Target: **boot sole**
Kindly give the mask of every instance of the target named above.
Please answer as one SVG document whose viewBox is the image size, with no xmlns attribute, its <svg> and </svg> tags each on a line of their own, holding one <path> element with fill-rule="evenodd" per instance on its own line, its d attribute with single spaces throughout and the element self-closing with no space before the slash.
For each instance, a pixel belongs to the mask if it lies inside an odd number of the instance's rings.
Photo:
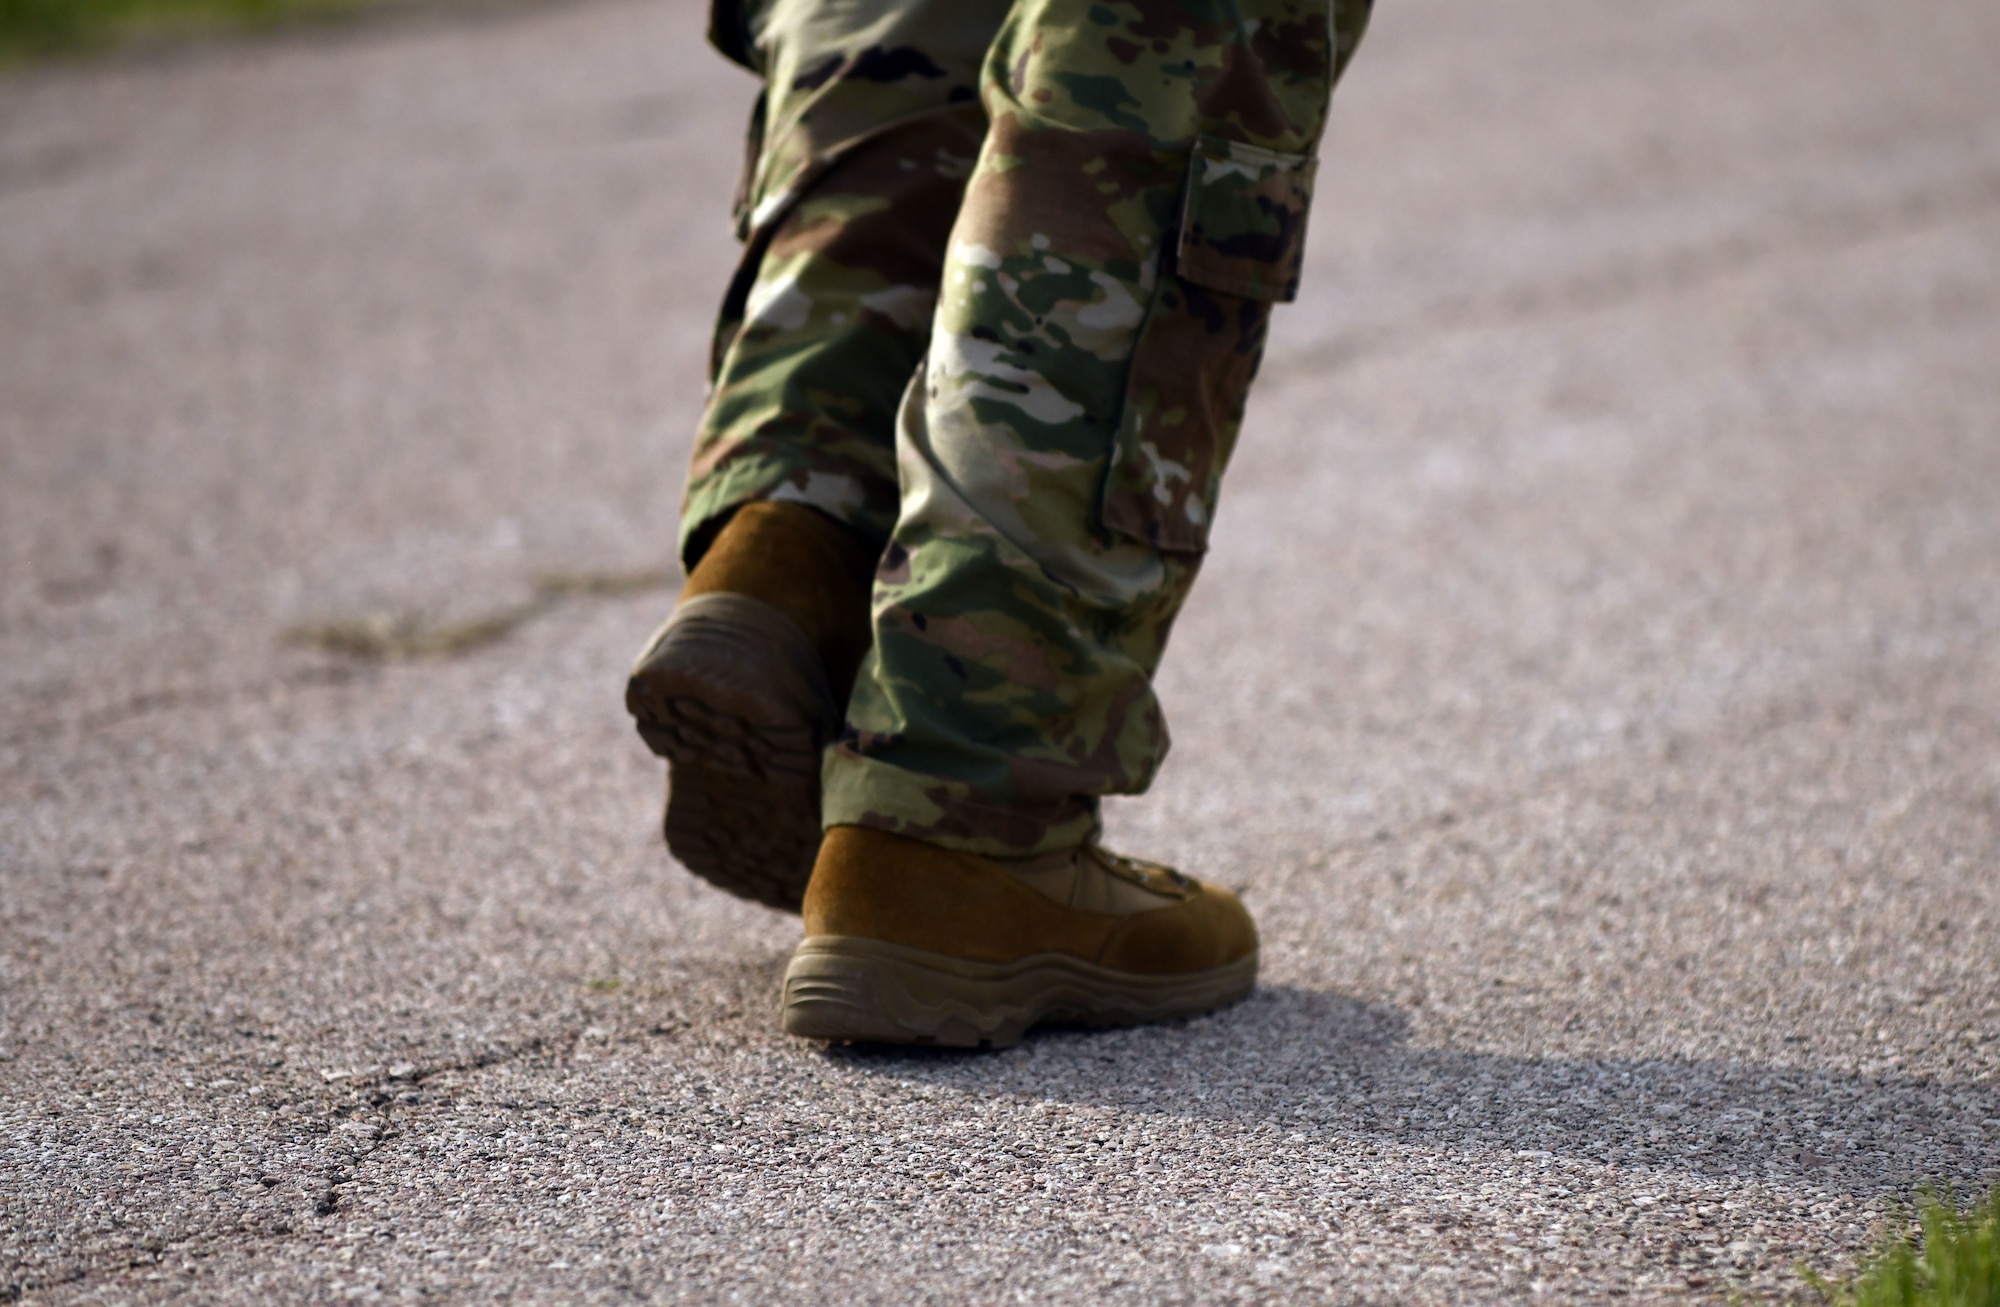
<svg viewBox="0 0 2000 1307">
<path fill-rule="evenodd" d="M 688 870 L 729 893 L 796 914 L 820 844 L 820 764 L 837 712 L 814 646 L 797 626 L 770 605 L 739 595 L 715 592 L 684 601 L 649 642 L 627 682 L 626 705 L 649 748 L 670 763 L 663 827 L 668 849 Z"/>
<path fill-rule="evenodd" d="M 1258 965 L 1257 954 L 1209 971 L 1169 977 L 1145 976 L 1108 969 L 1066 954 L 1044 953 L 997 965 L 960 959 L 863 937 L 815 936 L 802 941 L 789 963 L 783 989 L 783 1027 L 789 1034 L 823 1040 L 968 1048 L 1012 1047 L 1037 1023 L 1056 1021 L 1092 1026 L 1130 1025 L 1203 1014 L 1237 1002 L 1252 992 Z"/>
</svg>

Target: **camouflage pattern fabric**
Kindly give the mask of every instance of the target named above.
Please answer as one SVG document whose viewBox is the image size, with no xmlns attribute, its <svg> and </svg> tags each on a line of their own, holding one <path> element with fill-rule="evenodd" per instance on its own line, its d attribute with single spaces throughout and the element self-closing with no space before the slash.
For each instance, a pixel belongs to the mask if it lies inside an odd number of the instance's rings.
<svg viewBox="0 0 2000 1307">
<path fill-rule="evenodd" d="M 799 498 L 886 543 L 873 600 L 875 642 L 848 707 L 849 729 L 825 760 L 825 822 L 874 826 L 972 852 L 1015 857 L 1069 848 L 1094 836 L 1100 795 L 1143 791 L 1167 752 L 1168 734 L 1150 682 L 1201 558 L 1273 304 L 1295 296 L 1314 162 L 1329 94 L 1367 22 L 1363 0 L 1017 0 L 1003 10 L 931 0 L 813 5 L 781 0 L 745 24 L 769 79 L 765 117 L 783 138 L 761 148 L 744 201 L 749 252 L 736 322 L 725 311 L 714 401 L 691 483 L 687 547 L 698 552 L 703 524 L 750 497 Z M 837 126 L 809 147 L 786 100 L 779 68 L 828 69 L 826 87 L 871 66 L 897 76 L 845 91 Z M 837 41 L 823 55 L 786 26 L 788 16 L 837 13 L 918 34 L 958 25 L 958 36 L 934 49 Z M 925 203 L 944 203 L 951 123 L 984 131 L 952 219 L 892 195 L 870 208 L 868 186 L 932 170 Z M 934 301 L 921 324 L 865 323 L 852 308 L 891 289 Z M 879 92 L 891 118 L 873 133 L 847 112 Z M 974 45 L 981 121 L 954 89 Z M 930 277 L 918 267 L 948 229 Z M 896 232 L 913 258 L 891 267 Z M 902 96 L 912 75 L 932 102 Z M 850 142 L 819 163 L 830 136 Z M 872 235 L 840 247 L 843 227 Z"/>
<path fill-rule="evenodd" d="M 690 568 L 729 511 L 754 499 L 810 503 L 879 545 L 887 540 L 899 502 L 892 443 L 895 409 L 928 340 L 945 242 L 986 127 L 976 91 L 980 66 L 1007 9 L 1007 0 L 829 3 L 825 0 L 782 0 L 741 8 L 723 0 L 712 25 L 718 44 L 765 75 L 766 86 L 754 113 L 735 219 L 746 250 L 720 314 L 711 361 L 711 390 L 693 458 L 682 519 L 682 557 Z"/>
</svg>

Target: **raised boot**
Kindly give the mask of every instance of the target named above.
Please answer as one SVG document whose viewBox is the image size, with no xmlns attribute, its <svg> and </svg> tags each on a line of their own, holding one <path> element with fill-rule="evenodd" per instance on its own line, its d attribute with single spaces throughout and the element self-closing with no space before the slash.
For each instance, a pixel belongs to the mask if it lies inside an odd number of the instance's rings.
<svg viewBox="0 0 2000 1307">
<path fill-rule="evenodd" d="M 1120 857 L 1095 846 L 1026 861 L 999 860 L 953 851 L 874 829 L 840 825 L 826 833 L 803 905 L 805 937 L 790 961 L 783 988 L 783 1024 L 788 1033 L 817 1039 L 969 1047 L 1007 1047 L 1043 1020 L 1118 1026 L 1199 1014 L 1233 1003 L 1251 992 L 1258 964 L 1255 924 L 1235 896 L 1166 868 Z"/>
<path fill-rule="evenodd" d="M 874 555 L 860 538 L 815 510 L 790 503 L 755 502 L 736 510 L 691 573 L 673 613 L 648 641 L 629 675 L 625 702 L 648 746 L 670 763 L 663 828 L 670 851 L 689 870 L 733 894 L 797 912 L 820 841 L 820 754 L 841 720 L 853 678 L 870 641 L 868 598 Z"/>
</svg>

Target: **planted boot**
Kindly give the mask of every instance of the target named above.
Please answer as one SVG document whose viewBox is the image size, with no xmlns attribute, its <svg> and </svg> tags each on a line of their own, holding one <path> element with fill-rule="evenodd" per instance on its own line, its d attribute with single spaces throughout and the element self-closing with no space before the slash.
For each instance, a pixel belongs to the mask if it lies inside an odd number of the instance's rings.
<svg viewBox="0 0 2000 1307">
<path fill-rule="evenodd" d="M 861 538 L 816 511 L 797 504 L 756 502 L 733 514 L 690 575 L 672 615 L 649 640 L 629 676 L 625 702 L 648 746 L 670 763 L 663 829 L 670 852 L 689 870 L 732 894 L 797 912 L 820 843 L 820 753 L 839 725 L 856 671 L 870 641 L 868 600 L 874 557 Z"/>
<path fill-rule="evenodd" d="M 787 967 L 783 1000 L 783 1027 L 792 1034 L 819 1039 L 965 1047 L 1007 1047 L 1040 1021 L 1118 1026 L 1199 1014 L 1233 1003 L 1251 992 L 1258 964 L 1255 924 L 1235 896 L 1166 868 L 1117 856 L 1095 846 L 1029 861 L 998 860 L 949 850 L 873 829 L 841 825 L 826 833 L 802 908 L 806 935 Z"/>
</svg>

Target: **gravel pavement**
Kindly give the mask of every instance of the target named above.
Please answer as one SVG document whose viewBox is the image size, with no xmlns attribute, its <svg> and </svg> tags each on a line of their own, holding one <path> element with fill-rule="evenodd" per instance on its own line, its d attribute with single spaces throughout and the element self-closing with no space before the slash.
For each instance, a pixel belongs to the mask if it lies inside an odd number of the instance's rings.
<svg viewBox="0 0 2000 1307">
<path fill-rule="evenodd" d="M 1162 677 L 1178 748 L 1154 794 L 1110 811 L 1117 844 L 1242 888 L 1265 930 L 1264 985 L 1239 1009 L 1168 1028 L 1043 1034 L 1001 1056 L 824 1049 L 777 1032 L 775 988 L 797 925 L 688 878 L 658 844 L 658 770 L 621 713 L 623 667 L 673 596 L 663 573 L 713 308 L 734 258 L 724 219 L 752 85 L 701 45 L 698 3 L 603 0 L 376 24 L 0 78 L 0 1301 L 1360 1302 L 1699 1301 L 1796 1293 L 1795 1262 L 1842 1267 L 1914 1184 L 2000 1182 L 2000 35 L 1991 0 L 1389 2 L 1335 107 L 1303 300 L 1282 316 L 1207 566 Z M 379 660 L 296 637 L 329 624 L 424 655 Z"/>
</svg>

